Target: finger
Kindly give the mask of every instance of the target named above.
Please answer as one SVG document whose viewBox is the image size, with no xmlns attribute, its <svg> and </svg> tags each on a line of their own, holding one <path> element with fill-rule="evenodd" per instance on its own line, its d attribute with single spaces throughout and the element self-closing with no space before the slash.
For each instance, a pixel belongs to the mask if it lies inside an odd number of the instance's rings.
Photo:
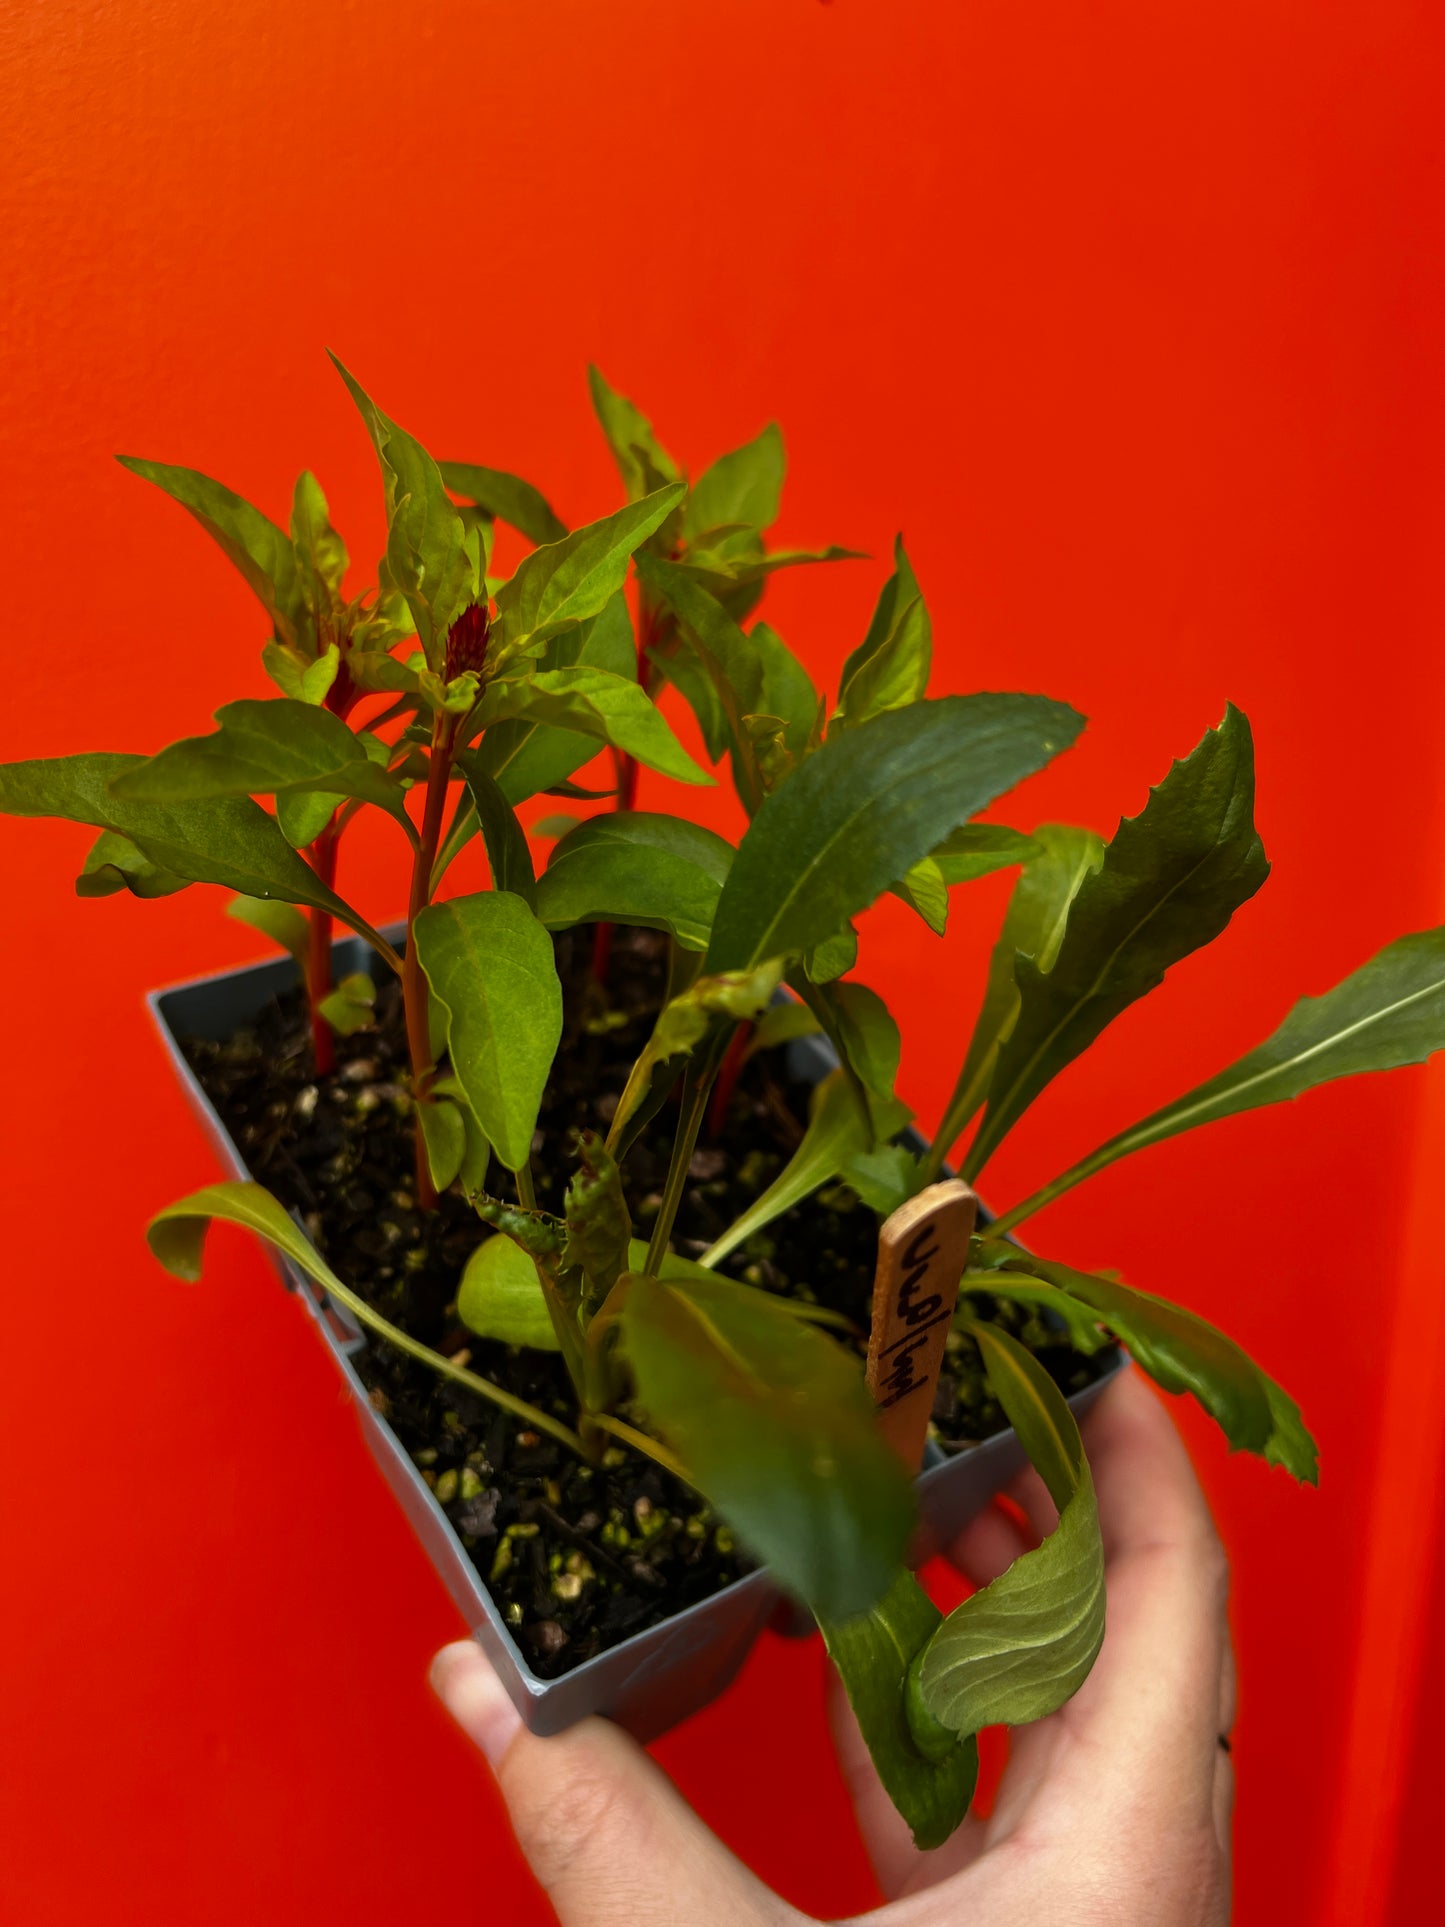
<svg viewBox="0 0 1445 1927">
<path fill-rule="evenodd" d="M 1118 1375 L 1083 1419 L 1081 1429 L 1096 1488 L 1106 1559 L 1162 1544 L 1171 1548 L 1196 1547 L 1199 1541 L 1217 1545 L 1213 1521 L 1181 1439 L 1165 1407 L 1137 1369 L 1131 1368 Z"/>
<path fill-rule="evenodd" d="M 1036 1542 L 1027 1535 L 1018 1517 L 998 1500 L 993 1500 L 969 1523 L 946 1550 L 947 1560 L 977 1588 L 989 1584 Z"/>
<path fill-rule="evenodd" d="M 1223 1673 L 1227 1648 L 1227 1563 L 1189 1460 L 1164 1408 L 1133 1371 L 1114 1381 L 1085 1422 L 1086 1445 L 1093 1470 L 1106 1555 L 1107 1618 L 1104 1645 L 1093 1672 L 1065 1711 L 1069 1728 L 1122 1779 L 1116 1791 L 1136 1797 L 1160 1815 L 1204 1825 L 1212 1819 Z"/>
<path fill-rule="evenodd" d="M 677 1921 L 738 1923 L 740 1927 L 797 1921 L 801 1918 L 769 1892 L 710 1833 L 644 1751 L 617 1727 L 593 1717 L 557 1737 L 541 1739 L 526 1731 L 494 1671 L 477 1645 L 466 1640 L 443 1649 L 433 1663 L 431 1683 L 451 1715 L 487 1757 L 496 1774 L 520 1848 L 565 1927 L 676 1927 Z"/>
<path fill-rule="evenodd" d="M 1232 1734 L 1237 1715 L 1237 1670 L 1231 1641 L 1226 1636 L 1221 1668 L 1218 1716 L 1218 1733 L 1228 1739 Z"/>
<path fill-rule="evenodd" d="M 1041 1477 L 1032 1465 L 1027 1465 L 1015 1477 L 1006 1489 L 1005 1499 L 1016 1507 L 1033 1544 L 1038 1543 L 1054 1531 L 1058 1522 L 1058 1511 Z"/>
<path fill-rule="evenodd" d="M 890 1900 L 945 1878 L 971 1863 L 982 1848 L 982 1826 L 970 1816 L 943 1847 L 925 1854 L 914 1847 L 909 1828 L 883 1788 L 839 1677 L 829 1668 L 828 1716 L 836 1753 L 853 1806 L 859 1830 L 883 1894 Z"/>
<path fill-rule="evenodd" d="M 1213 1806 L 1216 1836 L 1223 1851 L 1228 1855 L 1232 1845 L 1232 1816 L 1235 1788 L 1235 1775 L 1230 1743 L 1236 1716 L 1236 1666 L 1231 1642 L 1226 1636 L 1221 1669 L 1218 1714 L 1218 1737 Z"/>
<path fill-rule="evenodd" d="M 1228 1856 L 1232 1847 L 1232 1817 L 1235 1788 L 1235 1776 L 1231 1756 L 1222 1748 L 1217 1748 L 1212 1804 L 1215 1833 L 1221 1850 Z"/>
</svg>

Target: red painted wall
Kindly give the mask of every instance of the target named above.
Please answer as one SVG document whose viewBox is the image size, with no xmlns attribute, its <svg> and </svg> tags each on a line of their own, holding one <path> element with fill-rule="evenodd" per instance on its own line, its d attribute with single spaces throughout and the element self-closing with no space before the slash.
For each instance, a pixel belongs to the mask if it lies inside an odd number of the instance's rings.
<svg viewBox="0 0 1445 1927">
<path fill-rule="evenodd" d="M 206 467 L 280 516 L 295 471 L 314 466 L 358 557 L 381 539 L 373 457 L 321 350 L 329 344 L 436 453 L 520 468 L 578 520 L 612 505 L 612 475 L 587 417 L 582 366 L 594 356 L 693 463 L 779 417 L 794 464 L 783 535 L 885 550 L 903 526 L 936 616 L 939 688 L 1044 688 L 1094 719 L 1082 747 L 1019 801 L 1018 821 L 1068 814 L 1106 830 L 1234 698 L 1254 719 L 1271 882 L 1212 955 L 1192 960 L 1050 1093 L 989 1178 L 1003 1200 L 1269 1031 L 1298 991 L 1320 991 L 1397 931 L 1441 921 L 1441 30 L 1424 0 L 1092 0 L 695 0 L 527 0 L 11 4 L 1 7 L 8 645 L 0 756 L 161 744 L 235 693 L 263 693 L 255 606 L 195 529 L 109 459 L 117 449 Z M 0 1588 L 0 1910 L 19 1923 L 542 1918 L 483 1776 L 426 1696 L 424 1662 L 457 1622 L 370 1468 L 324 1360 L 253 1249 L 221 1240 L 203 1289 L 165 1280 L 139 1243 L 147 1211 L 212 1170 L 141 1018 L 142 988 L 255 953 L 201 890 L 155 905 L 73 898 L 83 831 L 0 823 L 16 935 L 6 1087 L 5 1582 Z M 1434 1765 L 1410 1719 L 1428 1629 L 1443 1350 L 1433 1174 L 1444 1133 L 1438 1078 L 1413 1071 L 1225 1126 L 1111 1173 L 1055 1210 L 1050 1242 L 1224 1321 L 1299 1395 L 1323 1443 L 1324 1488 L 1304 1495 L 1182 1417 L 1234 1556 L 1241 1677 L 1238 1919 L 1247 1926 L 1414 1918 L 1429 1850 Z M 796 1902 L 826 1914 L 862 1907 L 871 1893 L 825 1753 L 816 1652 L 765 1644 L 736 1692 L 660 1749 L 702 1811 Z M 906 1019 L 905 1087 L 926 1123 L 938 1111 L 1002 897 L 986 885 L 959 905 L 943 957 L 893 910 L 873 918 L 864 965 Z M 861 635 L 882 562 L 785 580 L 771 617 L 824 670 Z M 384 841 L 366 856 L 394 905 L 401 885 Z"/>
</svg>

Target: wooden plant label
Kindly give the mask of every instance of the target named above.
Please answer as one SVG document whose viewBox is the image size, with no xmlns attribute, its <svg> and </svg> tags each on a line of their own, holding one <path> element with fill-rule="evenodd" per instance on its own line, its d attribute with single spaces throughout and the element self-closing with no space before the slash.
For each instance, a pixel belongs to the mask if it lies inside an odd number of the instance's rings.
<svg viewBox="0 0 1445 1927">
<path fill-rule="evenodd" d="M 880 1431 L 912 1472 L 920 1465 L 949 1330 L 976 1218 L 977 1198 L 961 1179 L 952 1179 L 929 1186 L 894 1212 L 881 1226 L 866 1380 L 879 1408 Z"/>
</svg>

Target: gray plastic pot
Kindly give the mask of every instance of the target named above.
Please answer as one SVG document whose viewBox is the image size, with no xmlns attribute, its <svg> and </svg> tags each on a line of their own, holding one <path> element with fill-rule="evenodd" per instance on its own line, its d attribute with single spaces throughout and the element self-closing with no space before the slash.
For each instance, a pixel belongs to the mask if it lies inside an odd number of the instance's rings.
<svg viewBox="0 0 1445 1927">
<path fill-rule="evenodd" d="M 732 1682 L 758 1635 L 784 1602 L 767 1569 L 760 1569 L 556 1678 L 544 1681 L 532 1671 L 445 1513 L 389 1425 L 373 1407 L 353 1361 L 371 1342 L 350 1317 L 319 1293 L 285 1258 L 272 1254 L 284 1282 L 304 1303 L 346 1384 L 366 1443 L 461 1614 L 496 1669 L 527 1726 L 539 1735 L 555 1734 L 594 1712 L 610 1718 L 646 1742 L 709 1703 Z M 241 1180 L 252 1175 L 179 1046 L 183 1036 L 224 1040 L 296 983 L 294 963 L 280 958 L 148 993 L 146 1001 L 187 1099 L 227 1173 Z M 917 1483 L 923 1519 L 935 1542 L 946 1545 L 1024 1466 L 1025 1454 L 1011 1429 L 957 1454 L 945 1455 L 931 1444 Z M 817 1039 L 790 1044 L 790 1070 L 816 1080 L 827 1074 L 835 1059 Z M 370 968 L 374 955 L 359 937 L 335 944 L 336 975 Z M 1123 1361 L 1116 1354 L 1100 1379 L 1069 1399 L 1076 1415 L 1088 1408 Z"/>
</svg>

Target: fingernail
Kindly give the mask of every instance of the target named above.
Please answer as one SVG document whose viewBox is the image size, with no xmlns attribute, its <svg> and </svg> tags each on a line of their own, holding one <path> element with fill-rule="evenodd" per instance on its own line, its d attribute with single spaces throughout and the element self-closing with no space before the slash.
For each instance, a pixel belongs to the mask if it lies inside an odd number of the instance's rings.
<svg viewBox="0 0 1445 1927">
<path fill-rule="evenodd" d="M 500 1680 L 478 1646 L 472 1641 L 461 1641 L 442 1649 L 433 1660 L 430 1672 L 430 1685 L 458 1725 L 467 1733 L 493 1768 L 498 1764 L 521 1726 L 520 1717 Z"/>
</svg>

